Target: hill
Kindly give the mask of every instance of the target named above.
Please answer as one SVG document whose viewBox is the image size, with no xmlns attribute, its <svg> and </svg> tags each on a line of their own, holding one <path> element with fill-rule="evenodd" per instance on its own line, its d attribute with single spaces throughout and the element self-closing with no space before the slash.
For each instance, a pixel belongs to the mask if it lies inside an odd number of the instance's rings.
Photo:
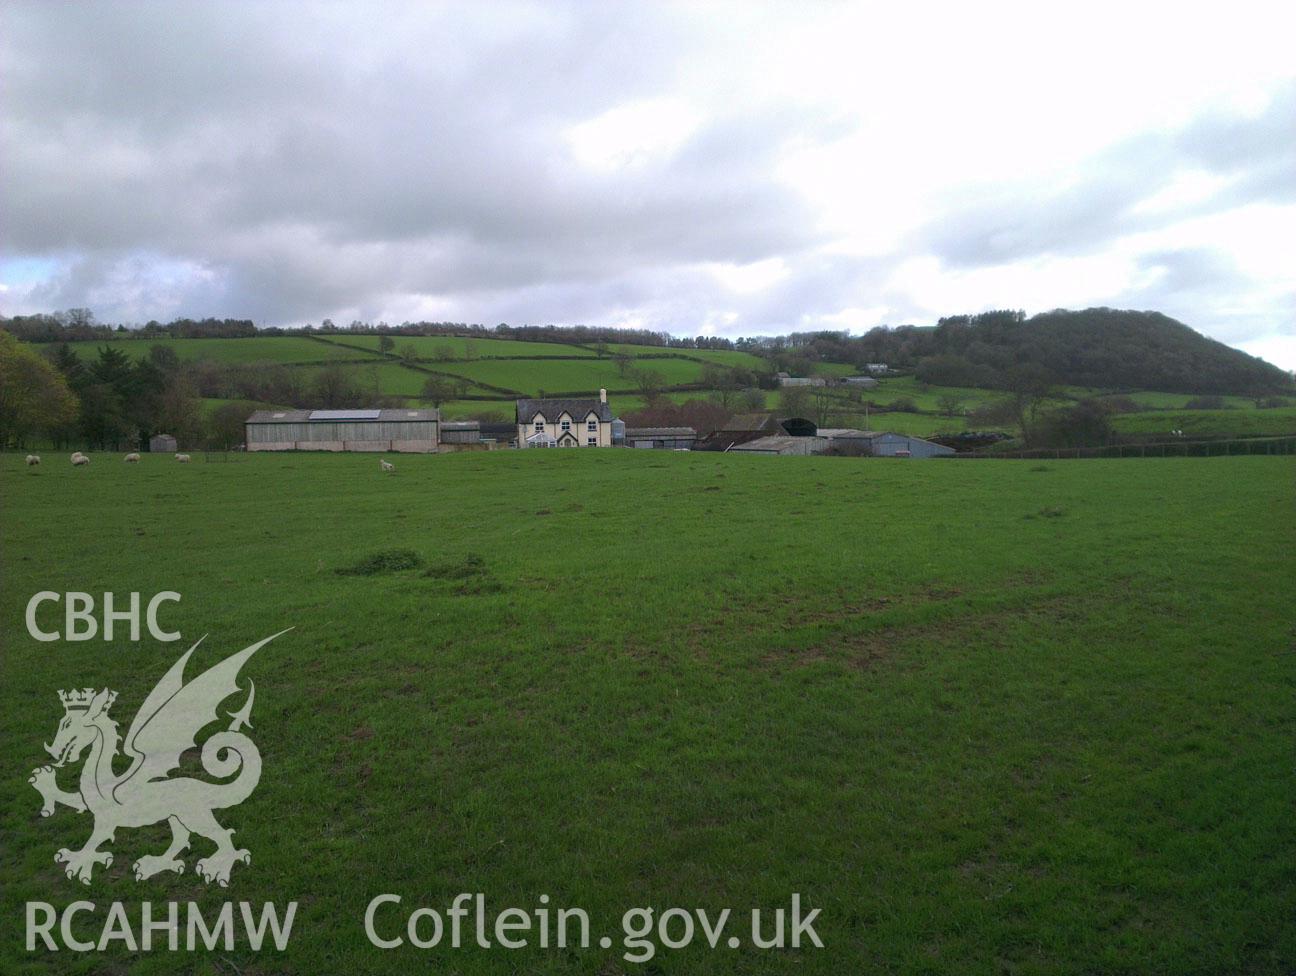
<svg viewBox="0 0 1296 976">
<path fill-rule="evenodd" d="M 794 344 L 810 357 L 858 363 L 881 362 L 915 370 L 920 379 L 939 385 L 1011 388 L 1014 370 L 1029 364 L 1046 370 L 1055 382 L 1074 386 L 1187 393 L 1260 395 L 1292 392 L 1293 379 L 1276 366 L 1220 343 L 1161 313 L 1095 308 L 1080 311 L 1056 310 L 1027 317 L 1013 310 L 942 318 L 935 327 L 877 328 L 856 339 L 831 333 Z"/>
</svg>

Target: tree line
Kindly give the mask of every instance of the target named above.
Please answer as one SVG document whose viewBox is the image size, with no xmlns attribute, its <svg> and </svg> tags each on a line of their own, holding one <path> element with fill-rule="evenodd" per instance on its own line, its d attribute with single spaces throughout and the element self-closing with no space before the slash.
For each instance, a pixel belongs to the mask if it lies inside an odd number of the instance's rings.
<svg viewBox="0 0 1296 976">
<path fill-rule="evenodd" d="M 399 324 L 371 323 L 355 320 L 343 327 L 326 318 L 318 325 L 308 322 L 298 327 L 256 326 L 252 319 L 180 318 L 164 323 L 153 320 L 141 325 L 107 324 L 97 322 L 91 309 L 76 308 L 52 313 L 0 317 L 0 328 L 27 342 L 44 343 L 122 339 L 189 338 L 248 338 L 304 334 L 308 335 L 459 336 L 598 346 L 618 343 L 666 348 L 731 350 L 738 347 L 733 339 L 711 336 L 679 337 L 663 331 L 577 325 L 512 326 L 504 322 L 494 326 L 459 322 L 405 321 Z"/>
<path fill-rule="evenodd" d="M 143 357 L 134 360 L 115 343 L 104 343 L 93 356 L 82 357 L 66 343 L 38 346 L 20 342 L 11 334 L 0 330 L 0 447 L 23 447 L 36 443 L 110 450 L 144 447 L 155 433 L 173 434 L 181 446 L 223 449 L 243 443 L 245 419 L 257 403 L 310 408 L 395 407 L 403 402 L 380 391 L 376 372 L 336 363 L 310 371 L 282 366 L 180 360 L 171 347 L 154 343 Z M 203 398 L 231 401 L 204 412 Z"/>
</svg>

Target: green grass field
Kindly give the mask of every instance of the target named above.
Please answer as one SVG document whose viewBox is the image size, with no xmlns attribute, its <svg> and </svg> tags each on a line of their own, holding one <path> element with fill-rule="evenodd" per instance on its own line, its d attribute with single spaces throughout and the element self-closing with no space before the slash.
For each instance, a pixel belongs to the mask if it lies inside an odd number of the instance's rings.
<svg viewBox="0 0 1296 976">
<path fill-rule="evenodd" d="M 845 426 L 906 434 L 919 437 L 928 437 L 935 434 L 958 432 L 968 428 L 966 417 L 947 417 L 930 414 L 919 414 L 903 412 L 871 411 L 867 414 L 857 411 L 850 413 L 842 413 L 830 418 L 830 424 L 841 423 Z"/>
<path fill-rule="evenodd" d="M 1111 394 L 1118 397 L 1125 397 L 1148 410 L 1184 410 L 1187 403 L 1196 398 L 1188 394 L 1148 391 L 1140 391 L 1127 394 Z M 1245 409 L 1249 410 L 1254 408 L 1254 398 L 1235 396 L 1225 396 L 1220 398 L 1228 408 Z"/>
<path fill-rule="evenodd" d="M 167 338 L 118 340 L 108 342 L 88 341 L 67 343 L 86 362 L 93 361 L 102 346 L 121 351 L 135 359 L 147 358 L 151 346 L 157 345 L 173 350 L 181 360 L 211 359 L 220 362 L 240 364 L 270 363 L 277 364 L 309 363 L 323 361 L 361 360 L 374 357 L 361 349 L 351 349 L 298 336 L 273 336 L 256 338 L 178 339 Z"/>
<path fill-rule="evenodd" d="M 1141 412 L 1119 415 L 1113 418 L 1113 425 L 1118 432 L 1129 434 L 1165 434 L 1174 429 L 1182 430 L 1186 436 L 1198 435 L 1239 437 L 1296 434 L 1296 407 L 1258 409 L 1251 407 L 1221 410 L 1170 410 Z"/>
<path fill-rule="evenodd" d="M 5 682 L 0 761 L 0 972 L 19 974 L 721 973 L 884 974 L 1291 973 L 1296 967 L 1296 797 L 1293 615 L 1296 467 L 1288 457 L 1059 462 L 854 460 L 620 451 L 526 452 L 400 457 L 385 477 L 373 455 L 239 455 L 224 463 L 99 455 L 77 470 L 62 455 L 28 470 L 19 455 L 0 455 Z M 52 852 L 84 842 L 90 820 L 65 810 L 46 820 L 28 780 L 61 716 L 56 688 L 111 686 L 123 732 L 151 686 L 192 640 L 208 633 L 189 673 L 289 625 L 244 671 L 257 685 L 252 722 L 266 770 L 253 796 L 221 817 L 253 855 L 225 891 L 207 889 L 192 868 L 135 883 L 130 863 L 166 846 L 166 828 L 118 831 L 114 861 L 88 889 L 65 878 Z M 484 892 L 493 907 L 535 908 L 541 895 L 589 911 L 594 934 L 616 935 L 628 907 L 779 908 L 795 893 L 816 909 L 824 950 L 662 949 L 644 966 L 624 961 L 619 937 L 609 949 L 378 951 L 362 935 L 363 908 L 379 892 L 443 910 L 458 892 Z M 22 950 L 23 902 L 96 901 L 301 902 L 288 951 L 82 955 Z M 36 643 L 22 625 L 25 602 L 38 590 L 184 595 L 162 618 L 185 642 Z M 411 548 L 433 569 L 350 577 L 336 573 L 378 550 Z"/>
<path fill-rule="evenodd" d="M 689 359 L 714 363 L 731 367 L 748 369 L 763 372 L 769 368 L 766 360 L 749 353 L 731 350 L 683 349 L 620 343 L 607 344 L 611 353 L 622 353 L 637 359 L 643 358 L 650 359 L 665 357 L 681 356 Z"/>
<path fill-rule="evenodd" d="M 481 339 L 453 336 L 407 336 L 393 335 L 393 354 L 399 354 L 406 348 L 412 348 L 417 356 L 422 360 L 492 358 L 536 358 L 540 357 L 577 358 L 593 358 L 597 354 L 592 350 L 571 344 L 534 342 L 503 339 Z M 376 335 L 357 335 L 336 334 L 325 337 L 330 342 L 377 354 L 381 337 Z"/>
</svg>

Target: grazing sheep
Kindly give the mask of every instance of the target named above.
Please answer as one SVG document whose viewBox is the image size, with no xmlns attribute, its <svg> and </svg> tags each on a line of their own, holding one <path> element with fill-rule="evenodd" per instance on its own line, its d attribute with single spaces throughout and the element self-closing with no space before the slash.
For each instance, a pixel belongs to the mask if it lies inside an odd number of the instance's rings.
<svg viewBox="0 0 1296 976">
<path fill-rule="evenodd" d="M 130 453 L 125 456 L 124 461 L 128 463 L 139 463 L 141 459 L 140 453 Z"/>
<path fill-rule="evenodd" d="M 29 466 L 39 465 L 41 463 L 41 459 L 38 455 L 28 454 L 26 457 L 26 464 Z"/>
<path fill-rule="evenodd" d="M 71 457 L 71 462 L 73 466 L 79 466 L 88 465 L 90 460 L 89 457 L 80 452 L 76 452 Z"/>
<path fill-rule="evenodd" d="M 380 459 L 380 470 L 384 472 L 394 472 L 395 466 L 386 460 Z"/>
<path fill-rule="evenodd" d="M 175 461 L 182 463 L 187 463 L 191 461 L 190 455 L 185 453 L 175 453 Z"/>
</svg>

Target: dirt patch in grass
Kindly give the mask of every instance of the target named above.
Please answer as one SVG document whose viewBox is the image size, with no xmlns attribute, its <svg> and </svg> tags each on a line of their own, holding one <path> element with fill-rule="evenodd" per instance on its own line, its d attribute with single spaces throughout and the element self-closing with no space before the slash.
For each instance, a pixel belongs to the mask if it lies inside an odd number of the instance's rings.
<svg viewBox="0 0 1296 976">
<path fill-rule="evenodd" d="M 429 567 L 423 574 L 426 578 L 458 582 L 455 591 L 458 595 L 482 595 L 503 592 L 506 587 L 491 574 L 482 556 L 476 553 L 468 553 L 461 560 L 443 563 Z"/>
<path fill-rule="evenodd" d="M 858 629 L 858 624 L 844 619 L 842 632 L 806 646 L 775 649 L 763 655 L 760 660 L 765 665 L 801 667 L 824 661 L 834 661 L 856 670 L 870 670 L 883 660 L 914 643 L 933 643 L 942 648 L 960 649 L 974 643 L 992 647 L 1004 647 L 1003 622 L 1007 613 L 1016 618 L 1028 617 L 1045 622 L 1073 625 L 1083 621 L 1084 613 L 1068 596 L 1034 602 L 1017 610 L 999 609 L 977 613 L 956 612 L 919 624 L 896 624 Z"/>
<path fill-rule="evenodd" d="M 351 566 L 338 568 L 334 571 L 339 575 L 348 576 L 373 576 L 420 568 L 423 564 L 423 559 L 415 551 L 408 549 L 388 549 L 376 551 L 365 556 Z"/>
<path fill-rule="evenodd" d="M 483 557 L 476 553 L 468 553 L 463 559 L 455 562 L 448 562 L 428 567 L 423 574 L 425 577 L 438 579 L 463 580 L 488 575 L 488 571 Z"/>
<path fill-rule="evenodd" d="M 1028 520 L 1039 518 L 1059 518 L 1066 515 L 1066 511 L 1059 507 L 1044 507 L 1036 513 L 1029 513 L 1023 517 Z"/>
</svg>

